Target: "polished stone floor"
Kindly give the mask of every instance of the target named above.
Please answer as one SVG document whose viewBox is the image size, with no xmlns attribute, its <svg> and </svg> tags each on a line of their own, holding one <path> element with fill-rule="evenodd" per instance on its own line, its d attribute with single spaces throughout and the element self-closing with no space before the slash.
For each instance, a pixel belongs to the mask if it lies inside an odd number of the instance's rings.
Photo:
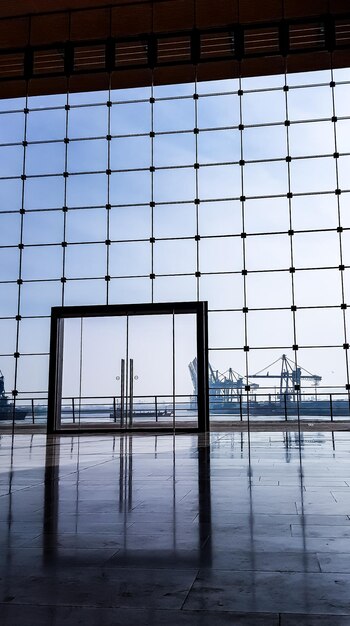
<svg viewBox="0 0 350 626">
<path fill-rule="evenodd" d="M 350 626 L 350 433 L 236 432 L 216 432 L 207 439 L 192 435 L 159 435 L 52 437 L 24 434 L 0 435 L 0 626 L 142 626 Z"/>
</svg>

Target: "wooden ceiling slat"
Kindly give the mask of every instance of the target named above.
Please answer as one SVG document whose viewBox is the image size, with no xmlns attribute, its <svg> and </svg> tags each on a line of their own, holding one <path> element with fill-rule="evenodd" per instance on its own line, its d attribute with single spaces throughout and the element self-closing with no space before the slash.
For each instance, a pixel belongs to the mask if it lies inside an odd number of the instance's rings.
<svg viewBox="0 0 350 626">
<path fill-rule="evenodd" d="M 70 31 L 70 38 L 73 40 L 89 40 L 100 39 L 108 37 L 110 33 L 110 9 L 106 8 L 99 9 L 74 13 L 71 14 Z"/>
<path fill-rule="evenodd" d="M 69 14 L 65 13 L 58 13 L 42 16 L 32 16 L 30 26 L 30 41 L 31 45 L 40 45 L 49 44 L 55 41 L 66 41 L 69 37 Z"/>
<path fill-rule="evenodd" d="M 26 73 L 31 93 L 52 93 L 67 89 L 67 78 L 59 74 L 74 71 L 69 80 L 70 91 L 106 89 L 109 78 L 105 70 L 106 58 L 109 64 L 115 60 L 116 68 L 111 77 L 114 87 L 135 87 L 151 84 L 150 66 L 157 61 L 156 53 L 158 47 L 158 64 L 170 64 L 165 67 L 156 67 L 153 80 L 159 84 L 192 80 L 195 70 L 192 63 L 199 59 L 197 70 L 199 80 L 207 80 L 283 72 L 287 62 L 288 71 L 298 71 L 322 69 L 330 66 L 330 54 L 324 48 L 331 45 L 322 20 L 330 10 L 335 21 L 335 45 L 349 48 L 343 51 L 335 50 L 332 57 L 333 67 L 350 65 L 350 18 L 343 20 L 336 16 L 350 12 L 349 0 L 259 0 L 120 0 L 109 4 L 104 0 L 31 0 L 1 0 L 0 8 L 0 98 L 23 95 L 27 84 L 20 75 L 21 62 L 26 59 Z M 289 50 L 280 46 L 287 37 L 280 39 L 283 18 L 290 20 L 289 39 L 290 49 L 286 59 L 281 55 Z M 245 49 L 240 45 L 241 37 L 235 30 L 240 23 L 245 30 Z M 153 45 L 149 38 L 152 33 L 159 34 L 158 41 Z M 114 41 L 106 48 L 106 42 L 110 36 L 116 39 L 114 57 Z M 195 39 L 201 32 L 201 50 Z M 73 54 L 68 53 L 64 60 L 64 51 L 72 48 Z M 24 51 L 29 42 L 34 51 Z M 190 39 L 194 27 L 198 29 Z M 126 41 L 127 37 L 136 39 Z M 243 57 L 241 63 L 236 60 Z"/>
<path fill-rule="evenodd" d="M 29 39 L 29 19 L 24 17 L 16 19 L 15 24 L 13 20 L 9 19 L 0 20 L 0 48 L 3 49 L 27 46 Z"/>
<path fill-rule="evenodd" d="M 131 36 L 152 31 L 152 12 L 150 4 L 141 4 L 134 7 L 130 6 L 121 7 L 112 9 L 112 36 L 116 37 Z"/>
</svg>

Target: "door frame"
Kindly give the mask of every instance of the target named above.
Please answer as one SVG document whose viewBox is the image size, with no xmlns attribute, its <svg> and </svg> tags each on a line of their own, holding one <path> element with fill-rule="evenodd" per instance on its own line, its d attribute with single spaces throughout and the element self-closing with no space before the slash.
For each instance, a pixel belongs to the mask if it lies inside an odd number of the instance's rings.
<svg viewBox="0 0 350 626">
<path fill-rule="evenodd" d="M 51 312 L 50 351 L 48 392 L 48 403 L 47 434 L 53 434 L 60 433 L 65 434 L 69 433 L 82 434 L 98 432 L 128 432 L 128 428 L 121 429 L 114 425 L 101 429 L 60 427 L 62 390 L 63 352 L 64 320 L 68 318 L 134 316 L 168 314 L 196 314 L 197 371 L 198 415 L 196 428 L 186 428 L 176 427 L 176 432 L 196 432 L 205 433 L 209 431 L 209 392 L 208 369 L 208 304 L 206 300 L 197 302 L 173 302 L 136 304 L 102 305 L 52 307 Z M 147 432 L 173 432 L 172 428 L 162 427 L 159 431 L 155 428 L 147 429 Z M 131 432 L 145 429 L 132 427 Z"/>
</svg>

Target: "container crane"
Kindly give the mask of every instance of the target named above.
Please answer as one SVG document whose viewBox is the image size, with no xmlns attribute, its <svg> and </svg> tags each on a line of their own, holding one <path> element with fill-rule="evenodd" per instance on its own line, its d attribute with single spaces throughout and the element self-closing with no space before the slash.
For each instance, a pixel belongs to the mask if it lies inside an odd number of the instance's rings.
<svg viewBox="0 0 350 626">
<path fill-rule="evenodd" d="M 304 368 L 300 367 L 295 367 L 293 362 L 284 354 L 280 358 L 255 374 L 249 375 L 249 379 L 263 378 L 266 379 L 279 379 L 279 388 L 280 400 L 282 400 L 284 396 L 294 401 L 299 394 L 300 390 L 301 381 L 308 381 L 313 382 L 316 388 L 322 380 L 321 376 L 312 374 Z M 270 374 L 268 370 L 278 362 L 281 362 L 281 369 L 280 374 Z"/>
<path fill-rule="evenodd" d="M 210 363 L 209 365 L 209 378 L 210 400 L 212 402 L 216 402 L 220 401 L 227 403 L 238 401 L 245 387 L 244 378 L 230 367 L 226 372 L 222 373 L 218 370 L 214 370 Z M 195 358 L 189 365 L 189 369 L 194 389 L 194 393 L 197 394 L 197 359 Z M 260 385 L 253 383 L 250 388 L 257 389 Z"/>
</svg>

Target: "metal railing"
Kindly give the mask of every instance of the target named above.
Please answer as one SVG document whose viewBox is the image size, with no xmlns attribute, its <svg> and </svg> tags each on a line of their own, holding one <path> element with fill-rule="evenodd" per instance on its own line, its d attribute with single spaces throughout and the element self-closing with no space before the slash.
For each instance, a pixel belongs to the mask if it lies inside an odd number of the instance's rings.
<svg viewBox="0 0 350 626">
<path fill-rule="evenodd" d="M 248 392 L 226 395 L 216 388 L 209 391 L 210 422 L 225 421 L 268 421 L 272 420 L 281 421 L 304 419 L 337 421 L 350 419 L 350 397 L 348 393 L 335 392 L 329 393 L 319 391 L 311 395 L 310 390 L 281 394 Z M 116 424 L 121 427 L 136 425 L 142 422 L 161 426 L 167 424 L 192 422 L 197 419 L 197 397 L 193 395 L 167 395 L 158 394 L 154 395 L 134 396 L 131 406 L 128 399 L 117 396 L 62 397 L 61 415 L 62 423 L 76 425 L 90 422 Z M 6 405 L 0 405 L 0 424 L 14 421 L 18 427 L 22 424 L 45 425 L 47 417 L 47 396 L 24 398 L 19 395 L 15 404 L 9 401 Z M 123 404 L 126 400 L 126 404 L 123 410 Z"/>
</svg>

